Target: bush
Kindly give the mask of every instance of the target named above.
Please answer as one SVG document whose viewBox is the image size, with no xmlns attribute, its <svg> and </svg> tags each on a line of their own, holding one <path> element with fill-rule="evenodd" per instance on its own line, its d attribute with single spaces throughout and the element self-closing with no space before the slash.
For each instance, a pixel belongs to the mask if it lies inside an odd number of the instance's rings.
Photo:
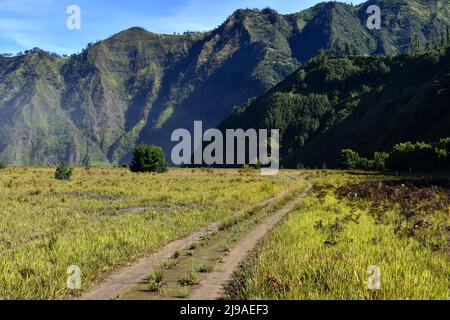
<svg viewBox="0 0 450 320">
<path fill-rule="evenodd" d="M 421 142 L 415 143 L 407 142 L 395 145 L 390 154 L 387 163 L 387 167 L 392 171 L 430 171 L 436 168 L 436 152 L 432 145 Z"/>
<path fill-rule="evenodd" d="M 439 169 L 443 169 L 450 170 L 450 138 L 441 139 L 441 140 L 435 144 L 435 150 L 437 158 L 437 165 Z"/>
<path fill-rule="evenodd" d="M 374 161 L 363 157 L 360 157 L 358 162 L 357 167 L 356 169 L 363 170 L 374 170 Z"/>
<path fill-rule="evenodd" d="M 437 170 L 450 170 L 450 138 L 445 138 L 433 143 L 415 142 L 417 143 L 407 142 L 401 143 L 394 146 L 390 153 L 375 152 L 373 160 L 369 160 L 360 156 L 358 153 L 350 149 L 342 150 L 339 164 L 341 168 L 351 170 L 357 169 L 366 170 L 380 170 L 389 169 L 390 171 L 411 172 L 427 172 Z"/>
<path fill-rule="evenodd" d="M 339 163 L 341 168 L 349 170 L 356 170 L 360 161 L 360 157 L 358 153 L 353 151 L 354 150 L 346 149 L 341 151 L 341 155 Z"/>
<path fill-rule="evenodd" d="M 424 172 L 436 170 L 450 170 L 450 138 L 445 138 L 433 143 L 427 143 L 421 142 L 413 143 L 409 142 L 398 144 L 394 147 L 389 156 L 389 160 L 387 162 L 387 167 L 393 171 L 420 171 Z"/>
<path fill-rule="evenodd" d="M 7 167 L 5 163 L 4 165 L 4 163 L 0 162 L 0 170 L 5 169 Z"/>
<path fill-rule="evenodd" d="M 389 158 L 389 154 L 388 153 L 380 152 L 375 152 L 374 155 L 373 165 L 373 169 L 376 170 L 381 171 L 386 169 L 386 162 Z"/>
<path fill-rule="evenodd" d="M 352 150 L 348 149 L 346 149 L 341 151 L 340 164 L 339 164 L 341 168 L 349 170 L 356 170 L 354 169 L 363 170 L 373 170 L 374 168 L 374 161 L 361 156 L 356 152 Z"/>
<path fill-rule="evenodd" d="M 129 169 L 133 172 L 151 172 L 162 173 L 167 171 L 167 165 L 165 160 L 165 156 L 163 151 L 160 147 L 154 146 L 149 146 L 142 144 L 135 148 L 132 163 Z"/>
<path fill-rule="evenodd" d="M 69 166 L 65 164 L 60 164 L 56 169 L 55 175 L 55 179 L 60 180 L 68 180 L 72 177 L 73 173 L 73 169 L 69 167 Z"/>
</svg>

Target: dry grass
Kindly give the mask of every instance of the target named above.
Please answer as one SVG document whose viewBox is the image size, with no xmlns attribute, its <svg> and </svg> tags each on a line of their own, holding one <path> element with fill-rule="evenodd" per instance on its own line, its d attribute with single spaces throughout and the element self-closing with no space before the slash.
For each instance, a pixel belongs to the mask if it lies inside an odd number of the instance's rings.
<svg viewBox="0 0 450 320">
<path fill-rule="evenodd" d="M 234 298 L 247 299 L 449 299 L 450 287 L 450 257 L 441 250 L 436 250 L 424 244 L 421 237 L 405 236 L 397 232 L 397 219 L 403 219 L 400 207 L 395 205 L 382 215 L 386 219 L 380 220 L 373 212 L 373 204 L 370 200 L 357 197 L 337 197 L 335 193 L 338 187 L 348 183 L 354 183 L 368 178 L 363 176 L 352 176 L 341 173 L 330 172 L 317 178 L 315 192 L 275 230 L 255 255 L 252 263 L 243 267 L 237 276 L 230 292 Z M 381 290 L 370 290 L 367 286 L 369 265 L 381 267 Z M 443 207 L 440 217 L 445 217 L 442 225 L 450 225 L 450 220 Z M 437 215 L 432 211 L 431 216 Z"/>
<path fill-rule="evenodd" d="M 69 298 L 76 293 L 66 289 L 67 268 L 72 265 L 80 266 L 82 273 L 82 290 L 87 289 L 92 283 L 101 279 L 113 270 L 135 259 L 141 255 L 152 251 L 170 241 L 184 236 L 214 221 L 221 221 L 280 192 L 291 181 L 285 177 L 263 177 L 252 173 L 244 175 L 232 170 L 171 170 L 164 175 L 133 174 L 124 169 L 76 169 L 74 176 L 70 181 L 57 181 L 53 179 L 54 168 L 8 168 L 0 172 L 0 299 L 46 299 Z M 140 207 L 149 209 L 141 211 L 123 209 Z"/>
</svg>

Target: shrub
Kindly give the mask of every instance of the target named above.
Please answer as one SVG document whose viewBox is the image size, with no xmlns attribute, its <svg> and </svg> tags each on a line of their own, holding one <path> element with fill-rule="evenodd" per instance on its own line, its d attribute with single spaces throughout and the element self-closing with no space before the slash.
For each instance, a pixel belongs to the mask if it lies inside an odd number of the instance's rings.
<svg viewBox="0 0 450 320">
<path fill-rule="evenodd" d="M 388 168 L 393 171 L 428 171 L 436 169 L 436 158 L 437 158 L 435 150 L 432 145 L 422 142 L 418 142 L 414 144 L 410 142 L 396 144 L 390 154 L 387 163 Z"/>
<path fill-rule="evenodd" d="M 346 149 L 341 151 L 341 156 L 339 161 L 340 165 L 343 169 L 352 170 L 357 169 L 358 165 L 360 161 L 360 157 L 358 153 L 354 151 L 349 149 Z"/>
<path fill-rule="evenodd" d="M 348 149 L 346 149 L 341 151 L 340 163 L 340 167 L 344 169 L 351 170 L 356 170 L 354 169 L 363 170 L 373 170 L 374 168 L 374 161 L 361 156 L 356 152 L 352 150 Z"/>
<path fill-rule="evenodd" d="M 356 152 L 350 149 L 342 150 L 339 164 L 341 168 L 351 170 L 357 169 L 368 170 L 381 170 L 388 169 L 392 171 L 403 171 L 427 172 L 435 170 L 450 170 L 450 138 L 444 138 L 437 142 L 431 143 L 418 142 L 414 143 L 410 142 L 406 142 L 395 145 L 389 153 L 375 152 L 373 161 L 362 157 Z"/>
<path fill-rule="evenodd" d="M 129 169 L 133 172 L 151 172 L 162 173 L 167 171 L 167 165 L 165 160 L 165 156 L 163 151 L 160 147 L 154 146 L 149 146 L 142 144 L 135 148 L 132 163 Z"/>
<path fill-rule="evenodd" d="M 0 170 L 5 169 L 7 167 L 6 164 L 5 164 L 2 162 L 0 162 Z"/>
<path fill-rule="evenodd" d="M 69 167 L 69 166 L 65 164 L 60 164 L 56 169 L 55 175 L 55 179 L 60 180 L 68 180 L 72 177 L 73 173 L 73 169 Z"/>
<path fill-rule="evenodd" d="M 386 161 L 388 160 L 389 156 L 389 154 L 388 153 L 380 152 L 375 152 L 374 155 L 373 165 L 373 169 L 376 170 L 381 171 L 386 169 Z"/>
<path fill-rule="evenodd" d="M 357 168 L 355 169 L 366 170 L 373 170 L 374 168 L 374 161 L 363 157 L 360 157 L 358 162 L 357 164 Z"/>
<path fill-rule="evenodd" d="M 435 144 L 435 149 L 437 160 L 436 158 L 437 165 L 439 169 L 444 169 L 449 170 L 450 168 L 450 138 L 441 139 L 441 140 Z"/>
</svg>

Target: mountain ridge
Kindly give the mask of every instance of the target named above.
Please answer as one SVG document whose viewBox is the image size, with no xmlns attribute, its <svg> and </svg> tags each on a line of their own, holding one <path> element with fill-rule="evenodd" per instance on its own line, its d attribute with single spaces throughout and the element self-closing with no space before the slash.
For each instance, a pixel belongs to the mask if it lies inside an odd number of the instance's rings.
<svg viewBox="0 0 450 320">
<path fill-rule="evenodd" d="M 396 1 L 375 0 L 356 6 L 339 3 L 322 3 L 301 12 L 282 15 L 271 9 L 256 10 L 248 9 L 238 10 L 216 29 L 206 32 L 181 35 L 163 35 L 150 32 L 138 27 L 130 28 L 89 46 L 79 54 L 63 59 L 38 51 L 17 57 L 0 57 L 0 151 L 0 161 L 12 164 L 51 164 L 66 162 L 71 164 L 102 165 L 129 162 L 131 148 L 142 142 L 161 145 L 168 155 L 171 146 L 170 133 L 177 128 L 191 128 L 194 120 L 202 120 L 205 127 L 214 127 L 227 117 L 235 107 L 268 90 L 288 76 L 320 50 L 332 49 L 338 54 L 344 54 L 351 40 L 353 54 L 404 53 L 411 49 L 411 40 L 416 33 L 423 45 L 425 39 L 438 36 L 447 24 L 450 16 L 443 0 L 418 1 Z M 365 25 L 366 17 L 365 8 L 370 4 L 378 4 L 385 8 L 386 24 L 381 31 L 368 31 Z M 400 34 L 395 30 L 404 25 L 408 25 L 408 32 Z M 430 5 L 423 9 L 423 3 Z"/>
<path fill-rule="evenodd" d="M 419 53 L 412 55 L 363 57 L 365 56 L 337 57 L 325 53 L 313 59 L 279 84 L 264 94 L 244 104 L 220 125 L 220 129 L 231 128 L 249 128 L 264 129 L 279 128 L 281 132 L 281 165 L 294 168 L 299 166 L 318 167 L 325 165 L 334 169 L 338 164 L 341 150 L 351 149 L 371 158 L 373 153 L 379 151 L 388 151 L 396 144 L 407 141 L 424 141 L 429 142 L 450 136 L 450 48 L 446 47 Z"/>
</svg>

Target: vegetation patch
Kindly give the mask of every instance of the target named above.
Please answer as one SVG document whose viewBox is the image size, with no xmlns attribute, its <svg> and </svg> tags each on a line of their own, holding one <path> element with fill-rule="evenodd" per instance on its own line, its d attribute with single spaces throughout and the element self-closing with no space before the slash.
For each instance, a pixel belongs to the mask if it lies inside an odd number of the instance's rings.
<svg viewBox="0 0 450 320">
<path fill-rule="evenodd" d="M 162 269 L 157 269 L 149 273 L 147 281 L 148 281 L 148 288 L 150 292 L 159 292 L 161 289 L 163 285 L 164 270 Z"/>
<path fill-rule="evenodd" d="M 200 170 L 183 169 L 169 170 L 165 175 L 147 174 L 133 174 L 126 169 L 116 168 L 75 168 L 73 177 L 61 184 L 54 179 L 55 168 L 31 168 L 12 167 L 0 173 L 0 224 L 2 231 L 0 239 L 0 299 L 63 299 L 76 296 L 115 270 L 134 261 L 142 255 L 156 250 L 171 241 L 182 238 L 214 222 L 220 222 L 249 209 L 259 203 L 276 195 L 292 183 L 282 175 L 277 177 L 239 176 L 238 170 L 214 170 L 214 175 L 206 174 Z M 82 290 L 73 291 L 66 288 L 67 268 L 73 265 L 79 266 L 82 271 Z M 156 214 L 151 211 L 140 211 L 136 214 L 110 214 L 123 208 L 157 207 L 170 208 L 162 214 Z M 146 283 L 142 290 L 149 291 Z"/>
<path fill-rule="evenodd" d="M 378 222 L 395 226 L 396 235 L 413 237 L 433 250 L 440 250 L 446 252 L 450 255 L 450 239 L 448 235 L 450 228 L 450 181 L 445 179 L 400 179 L 393 180 L 368 181 L 356 184 L 349 184 L 338 189 L 336 193 L 340 198 L 349 198 L 363 206 L 369 205 L 369 211 Z"/>
<path fill-rule="evenodd" d="M 69 166 L 65 164 L 62 164 L 56 168 L 55 176 L 55 179 L 60 180 L 68 180 L 72 177 L 73 173 L 73 169 L 69 167 Z"/>
<path fill-rule="evenodd" d="M 239 269 L 227 290 L 228 297 L 235 299 L 273 299 L 277 300 L 354 299 L 449 299 L 448 290 L 450 283 L 448 275 L 449 255 L 440 250 L 434 250 L 417 237 L 399 235 L 397 220 L 402 218 L 400 203 L 410 203 L 406 200 L 407 190 L 391 197 L 397 188 L 404 188 L 405 182 L 391 182 L 384 176 L 379 179 L 386 182 L 386 186 L 382 183 L 381 189 L 386 188 L 384 196 L 379 194 L 377 182 L 369 183 L 369 191 L 362 187 L 369 176 L 329 172 L 314 177 L 315 188 L 313 192 L 296 211 L 292 212 L 272 233 Z M 369 286 L 369 268 L 377 265 L 381 271 L 381 290 L 372 290 Z M 421 182 L 411 187 L 418 202 L 424 206 L 433 196 L 430 190 L 422 189 Z M 389 206 L 388 211 L 381 214 L 382 220 L 378 218 L 372 208 L 373 202 L 365 196 L 365 191 Z M 448 226 L 448 212 L 440 208 L 438 213 L 430 214 L 438 219 L 446 219 L 442 226 Z M 427 230 L 436 237 L 441 237 L 435 230 L 425 228 L 426 223 L 421 222 L 416 226 L 416 230 Z M 445 186 L 439 185 L 437 199 L 448 191 Z M 359 185 L 359 188 L 343 187 L 348 184 Z M 439 205 L 439 200 L 433 200 L 432 208 Z M 435 226 L 436 219 L 428 218 Z M 421 199 L 422 193 L 428 198 Z"/>
<path fill-rule="evenodd" d="M 200 278 L 198 274 L 195 270 L 193 270 L 189 273 L 183 278 L 179 280 L 179 284 L 182 286 L 191 286 L 198 285 L 200 282 Z"/>
</svg>

